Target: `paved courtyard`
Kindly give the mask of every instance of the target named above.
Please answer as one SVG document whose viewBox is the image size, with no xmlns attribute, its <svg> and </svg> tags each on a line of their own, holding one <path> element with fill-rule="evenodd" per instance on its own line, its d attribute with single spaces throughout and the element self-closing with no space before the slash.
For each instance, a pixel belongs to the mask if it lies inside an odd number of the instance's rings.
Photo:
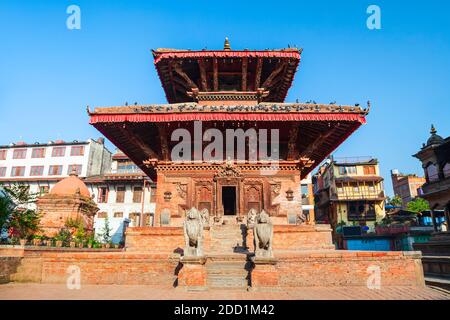
<svg viewBox="0 0 450 320">
<path fill-rule="evenodd" d="M 450 300 L 450 293 L 444 290 L 427 287 L 423 288 L 407 287 L 386 287 L 379 290 L 371 290 L 360 287 L 339 287 L 334 288 L 316 287 L 309 287 L 278 291 L 258 292 L 223 290 L 215 290 L 195 292 L 187 292 L 182 289 L 176 289 L 164 287 L 119 285 L 86 285 L 77 290 L 68 290 L 65 285 L 54 284 L 16 283 L 0 284 L 0 300 L 31 299 L 35 300 L 78 299 L 97 300 L 95 299 L 118 300 L 136 299 L 145 300 L 173 300 L 177 299 L 186 300 L 200 300 L 204 299 L 233 300 L 237 299 L 242 300 L 248 299 L 275 300 L 387 300 L 395 299 L 408 300 L 414 299 L 419 300 Z"/>
</svg>

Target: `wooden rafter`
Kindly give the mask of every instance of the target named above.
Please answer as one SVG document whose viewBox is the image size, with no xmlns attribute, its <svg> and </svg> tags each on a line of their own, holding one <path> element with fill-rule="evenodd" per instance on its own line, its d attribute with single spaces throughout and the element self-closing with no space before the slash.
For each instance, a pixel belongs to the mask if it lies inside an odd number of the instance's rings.
<svg viewBox="0 0 450 320">
<path fill-rule="evenodd" d="M 169 150 L 167 137 L 167 133 L 166 128 L 164 124 L 161 123 L 157 125 L 158 129 L 158 134 L 159 132 L 161 150 L 162 160 L 167 161 L 169 160 Z"/>
<path fill-rule="evenodd" d="M 180 64 L 178 63 L 174 63 L 172 66 L 173 70 L 181 77 L 184 79 L 190 88 L 197 88 L 197 86 L 190 78 L 182 69 Z"/>
<path fill-rule="evenodd" d="M 213 61 L 213 87 L 214 91 L 218 91 L 218 86 L 219 88 L 218 81 L 218 62 L 217 58 L 214 58 Z"/>
<path fill-rule="evenodd" d="M 208 91 L 207 82 L 206 72 L 206 68 L 205 63 L 203 59 L 198 59 L 199 71 L 200 71 L 201 83 L 202 91 Z"/>
<path fill-rule="evenodd" d="M 293 123 L 289 131 L 288 149 L 287 156 L 287 160 L 294 160 L 298 154 L 297 142 L 299 127 L 298 123 Z"/>
<path fill-rule="evenodd" d="M 242 60 L 242 91 L 247 91 L 247 74 L 248 62 L 248 58 L 246 57 L 245 56 Z"/>
<path fill-rule="evenodd" d="M 257 61 L 256 71 L 255 76 L 255 88 L 253 89 L 257 90 L 260 86 L 261 77 L 263 61 L 262 58 L 258 58 Z"/>
<path fill-rule="evenodd" d="M 140 137 L 141 136 L 137 134 L 128 126 L 118 126 L 117 129 L 121 134 L 122 136 L 126 137 L 126 140 L 130 141 L 134 141 L 135 144 L 146 154 L 151 158 L 158 158 L 158 157 L 157 153 L 144 142 Z"/>
<path fill-rule="evenodd" d="M 272 83 L 276 76 L 284 69 L 287 64 L 286 60 L 282 62 L 281 61 L 278 65 L 272 72 L 269 76 L 264 82 L 262 86 L 262 87 L 267 89 Z"/>
<path fill-rule="evenodd" d="M 175 101 L 177 100 L 177 96 L 174 80 L 173 74 L 172 70 L 173 71 L 171 66 L 169 63 L 168 71 L 171 84 L 174 97 Z"/>
<path fill-rule="evenodd" d="M 307 158 L 305 157 L 311 158 L 314 152 L 322 145 L 324 141 L 337 131 L 339 127 L 338 123 L 334 128 L 329 131 L 325 133 L 321 133 L 311 144 L 309 144 L 308 148 L 301 153 L 300 158 Z"/>
</svg>

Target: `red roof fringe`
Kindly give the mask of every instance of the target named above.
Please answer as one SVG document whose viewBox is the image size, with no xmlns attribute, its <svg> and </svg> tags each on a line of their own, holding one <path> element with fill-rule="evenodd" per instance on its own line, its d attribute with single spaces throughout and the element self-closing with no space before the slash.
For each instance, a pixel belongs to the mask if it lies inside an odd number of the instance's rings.
<svg viewBox="0 0 450 320">
<path fill-rule="evenodd" d="M 170 114 L 92 114 L 90 120 L 90 124 L 101 123 L 134 122 L 167 122 L 190 121 L 345 121 L 358 122 L 362 124 L 366 124 L 365 115 L 354 113 L 339 114 L 333 113 L 261 113 L 202 113 L 172 113 Z"/>
<path fill-rule="evenodd" d="M 156 56 L 154 60 L 154 64 L 160 63 L 159 62 L 164 59 L 183 58 L 191 58 L 195 59 L 202 58 L 223 58 L 246 57 L 256 57 L 279 58 L 290 58 L 300 60 L 300 53 L 297 51 L 185 51 L 183 52 L 168 52 L 156 53 Z"/>
</svg>

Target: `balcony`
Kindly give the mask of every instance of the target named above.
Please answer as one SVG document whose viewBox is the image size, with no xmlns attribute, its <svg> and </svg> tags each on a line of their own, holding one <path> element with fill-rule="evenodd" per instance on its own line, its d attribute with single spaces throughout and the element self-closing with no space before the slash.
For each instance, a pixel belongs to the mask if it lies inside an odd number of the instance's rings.
<svg viewBox="0 0 450 320">
<path fill-rule="evenodd" d="M 144 174 L 144 173 L 140 168 L 136 167 L 132 167 L 128 168 L 124 168 L 112 169 L 106 174 Z"/>
<path fill-rule="evenodd" d="M 384 191 L 379 192 L 377 191 L 369 192 L 371 191 L 361 191 L 363 192 L 345 193 L 339 193 L 333 192 L 331 195 L 331 200 L 337 201 L 342 200 L 342 201 L 349 200 L 377 200 L 381 201 L 385 199 L 386 198 L 384 192 Z"/>
</svg>

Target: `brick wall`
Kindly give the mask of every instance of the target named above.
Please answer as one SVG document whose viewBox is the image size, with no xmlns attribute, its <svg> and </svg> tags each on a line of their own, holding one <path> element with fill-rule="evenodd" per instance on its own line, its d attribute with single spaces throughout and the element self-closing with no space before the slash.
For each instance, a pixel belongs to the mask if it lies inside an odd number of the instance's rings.
<svg viewBox="0 0 450 320">
<path fill-rule="evenodd" d="M 13 256 L 0 256 L 0 284 L 10 282 L 11 275 L 15 273 L 19 265 L 22 258 L 21 257 Z"/>
<path fill-rule="evenodd" d="M 279 277 L 279 286 L 283 287 L 308 286 L 366 286 L 369 275 L 368 270 L 368 266 L 376 266 L 380 267 L 381 275 L 381 286 L 424 286 L 423 270 L 420 257 L 420 253 L 400 252 L 380 252 L 332 251 L 328 253 L 324 252 L 298 254 L 294 254 L 277 255 L 278 261 L 276 267 Z"/>
</svg>

